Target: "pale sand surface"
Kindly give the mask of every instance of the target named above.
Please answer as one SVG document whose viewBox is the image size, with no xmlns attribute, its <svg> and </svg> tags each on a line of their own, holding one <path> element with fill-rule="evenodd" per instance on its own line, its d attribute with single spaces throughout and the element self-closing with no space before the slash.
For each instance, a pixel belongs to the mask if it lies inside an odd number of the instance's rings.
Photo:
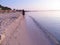
<svg viewBox="0 0 60 45">
<path fill-rule="evenodd" d="M 7 25 L 10 25 L 13 21 L 19 17 L 18 13 L 1 13 L 0 16 L 0 32 L 1 34 L 3 30 L 9 26 Z"/>
</svg>

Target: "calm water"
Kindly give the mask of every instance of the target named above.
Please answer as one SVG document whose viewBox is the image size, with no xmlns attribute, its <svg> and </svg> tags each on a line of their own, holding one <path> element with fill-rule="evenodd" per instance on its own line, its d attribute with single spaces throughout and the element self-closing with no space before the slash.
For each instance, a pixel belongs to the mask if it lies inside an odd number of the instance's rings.
<svg viewBox="0 0 60 45">
<path fill-rule="evenodd" d="M 51 33 L 60 41 L 60 11 L 42 11 L 38 12 L 29 12 L 25 14 L 32 17 L 35 19 L 35 20 L 47 30 Z"/>
</svg>

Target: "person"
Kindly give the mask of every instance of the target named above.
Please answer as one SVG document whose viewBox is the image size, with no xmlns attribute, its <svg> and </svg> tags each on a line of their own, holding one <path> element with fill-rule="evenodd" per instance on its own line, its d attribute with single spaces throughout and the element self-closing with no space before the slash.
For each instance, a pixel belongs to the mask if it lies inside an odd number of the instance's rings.
<svg viewBox="0 0 60 45">
<path fill-rule="evenodd" d="M 22 11 L 23 17 L 25 15 L 25 11 L 23 9 Z"/>
</svg>

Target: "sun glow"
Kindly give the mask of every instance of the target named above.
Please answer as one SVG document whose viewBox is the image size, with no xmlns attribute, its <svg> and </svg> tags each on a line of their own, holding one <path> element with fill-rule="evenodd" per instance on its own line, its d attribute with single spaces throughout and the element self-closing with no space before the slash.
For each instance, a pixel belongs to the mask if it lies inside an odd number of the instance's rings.
<svg viewBox="0 0 60 45">
<path fill-rule="evenodd" d="M 59 10 L 60 8 L 60 3 L 58 2 L 52 2 L 51 6 L 53 10 L 54 9 Z"/>
<path fill-rule="evenodd" d="M 50 1 L 52 2 L 48 2 L 47 5 L 48 8 L 54 10 L 60 10 L 60 1 Z"/>
<path fill-rule="evenodd" d="M 34 8 L 36 8 L 42 10 L 60 10 L 60 0 L 50 0 L 46 1 L 44 3 L 36 4 L 35 3 L 35 7 L 33 4 Z"/>
</svg>

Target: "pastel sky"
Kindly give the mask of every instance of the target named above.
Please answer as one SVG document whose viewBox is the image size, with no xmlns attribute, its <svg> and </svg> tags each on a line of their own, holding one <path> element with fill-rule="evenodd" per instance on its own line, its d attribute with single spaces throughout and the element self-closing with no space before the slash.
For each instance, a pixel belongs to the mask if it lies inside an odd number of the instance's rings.
<svg viewBox="0 0 60 45">
<path fill-rule="evenodd" d="M 0 0 L 0 4 L 2 4 L 2 5 L 11 7 L 13 10 L 13 8 L 17 9 L 21 9 L 34 10 L 60 10 L 60 0 Z"/>
</svg>

